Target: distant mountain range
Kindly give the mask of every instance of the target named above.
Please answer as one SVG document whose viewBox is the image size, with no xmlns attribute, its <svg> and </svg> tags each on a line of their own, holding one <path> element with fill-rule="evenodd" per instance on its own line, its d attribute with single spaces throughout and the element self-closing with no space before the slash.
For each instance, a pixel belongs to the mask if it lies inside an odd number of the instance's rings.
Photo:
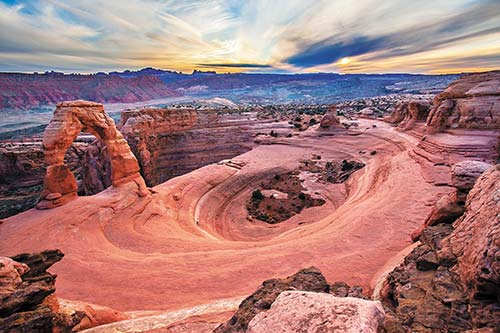
<svg viewBox="0 0 500 333">
<path fill-rule="evenodd" d="M 227 74 L 219 74 L 212 72 L 194 71 L 190 74 L 179 72 L 150 68 L 145 68 L 137 71 L 130 71 L 89 74 L 66 74 L 55 72 L 47 72 L 42 74 L 0 73 L 0 109 L 28 109 L 56 103 L 63 100 L 82 99 L 108 103 L 130 103 L 163 98 L 184 96 L 188 99 L 223 98 L 235 103 L 264 103 L 268 104 L 293 102 L 306 103 L 330 103 L 343 100 L 381 95 L 392 93 L 438 93 L 459 75 L 435 75 L 389 74 L 372 75 L 366 74 L 348 74 L 344 75 L 331 73 L 297 74 L 253 74 L 249 73 Z"/>
</svg>

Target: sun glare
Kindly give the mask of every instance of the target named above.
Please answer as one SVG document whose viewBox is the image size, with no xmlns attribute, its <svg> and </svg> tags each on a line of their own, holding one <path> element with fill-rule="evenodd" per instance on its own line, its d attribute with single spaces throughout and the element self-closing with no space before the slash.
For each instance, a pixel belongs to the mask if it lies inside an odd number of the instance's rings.
<svg viewBox="0 0 500 333">
<path fill-rule="evenodd" d="M 344 66 L 349 64 L 351 62 L 350 58 L 346 57 L 342 58 L 339 62 L 339 64 Z"/>
</svg>

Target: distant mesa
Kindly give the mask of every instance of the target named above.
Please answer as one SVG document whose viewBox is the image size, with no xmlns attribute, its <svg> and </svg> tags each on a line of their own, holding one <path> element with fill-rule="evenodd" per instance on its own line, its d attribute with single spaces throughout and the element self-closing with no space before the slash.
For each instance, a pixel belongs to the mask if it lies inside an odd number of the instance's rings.
<svg viewBox="0 0 500 333">
<path fill-rule="evenodd" d="M 77 185 L 75 177 L 63 161 L 66 151 L 78 134 L 83 131 L 92 133 L 106 145 L 111 163 L 111 178 L 113 186 L 118 186 L 125 182 L 134 181 L 138 188 L 137 194 L 142 197 L 149 193 L 144 181 L 139 172 L 139 165 L 128 144 L 116 127 L 113 120 L 105 113 L 103 105 L 98 103 L 80 100 L 58 103 L 53 117 L 44 132 L 43 143 L 45 160 L 48 166 L 40 202 L 36 205 L 38 209 L 44 209 L 53 208 L 64 204 L 73 199 L 77 196 Z"/>
</svg>

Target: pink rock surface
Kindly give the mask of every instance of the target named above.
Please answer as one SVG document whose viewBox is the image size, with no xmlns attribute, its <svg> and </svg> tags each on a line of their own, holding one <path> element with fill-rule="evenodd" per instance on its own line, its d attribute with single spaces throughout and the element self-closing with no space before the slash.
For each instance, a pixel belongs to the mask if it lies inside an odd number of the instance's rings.
<svg viewBox="0 0 500 333">
<path fill-rule="evenodd" d="M 328 294 L 296 291 L 286 291 L 281 293 L 268 311 L 257 314 L 249 324 L 247 333 L 293 333 L 334 332 L 357 333 L 375 333 L 383 327 L 384 317 L 384 311 L 379 301 L 369 301 L 351 297 L 336 297 Z"/>
<path fill-rule="evenodd" d="M 498 297 L 500 293 L 500 264 L 498 260 L 500 252 L 500 168 L 498 165 L 491 168 L 480 177 L 468 195 L 465 213 L 461 218 L 454 223 L 455 229 L 449 237 L 443 241 L 443 253 L 450 252 L 457 258 L 457 271 L 472 297 Z"/>
<path fill-rule="evenodd" d="M 444 91 L 435 97 L 431 111 L 427 120 L 427 125 L 439 130 L 451 128 L 492 129 L 500 129 L 500 71 L 491 71 L 493 72 L 477 73 L 464 75 L 453 83 Z"/>
<path fill-rule="evenodd" d="M 116 127 L 113 120 L 105 113 L 103 105 L 98 103 L 79 100 L 76 101 L 64 102 L 58 104 L 53 117 L 45 130 L 43 140 L 45 161 L 48 165 L 44 183 L 44 190 L 37 208 L 42 209 L 53 208 L 64 204 L 73 199 L 77 196 L 77 185 L 75 176 L 64 163 L 64 157 L 68 148 L 80 132 L 84 131 L 92 133 L 106 145 L 111 165 L 111 178 L 113 185 L 117 186 L 126 181 L 136 181 L 138 188 L 138 194 L 142 196 L 148 195 L 148 191 L 142 178 L 139 173 L 140 168 L 136 159 L 126 141 Z"/>
</svg>

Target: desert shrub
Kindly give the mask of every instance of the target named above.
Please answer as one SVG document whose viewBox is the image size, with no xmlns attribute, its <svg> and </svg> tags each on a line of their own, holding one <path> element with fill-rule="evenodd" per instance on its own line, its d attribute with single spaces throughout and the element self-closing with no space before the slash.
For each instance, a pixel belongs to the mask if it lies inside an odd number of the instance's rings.
<svg viewBox="0 0 500 333">
<path fill-rule="evenodd" d="M 264 196 L 261 191 L 260 189 L 257 189 L 252 192 L 252 200 L 255 201 L 259 201 L 263 199 L 264 197 Z"/>
<path fill-rule="evenodd" d="M 304 200 L 306 199 L 306 195 L 302 192 L 300 192 L 298 196 L 299 199 Z"/>
</svg>

